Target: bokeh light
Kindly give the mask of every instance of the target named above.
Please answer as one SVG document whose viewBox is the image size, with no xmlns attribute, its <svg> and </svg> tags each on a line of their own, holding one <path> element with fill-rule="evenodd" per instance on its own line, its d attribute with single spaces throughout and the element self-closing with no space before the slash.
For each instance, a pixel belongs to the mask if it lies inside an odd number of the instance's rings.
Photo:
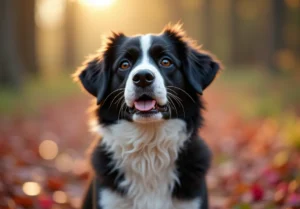
<svg viewBox="0 0 300 209">
<path fill-rule="evenodd" d="M 39 149 L 39 153 L 42 158 L 46 160 L 51 160 L 55 158 L 57 156 L 58 152 L 58 147 L 56 143 L 54 141 L 50 140 L 45 140 L 40 144 Z"/>
<path fill-rule="evenodd" d="M 53 194 L 53 200 L 57 203 L 63 204 L 66 203 L 68 198 L 67 197 L 66 193 L 62 191 L 55 191 Z"/>
<path fill-rule="evenodd" d="M 26 182 L 24 183 L 22 188 L 24 193 L 29 196 L 35 196 L 39 194 L 40 194 L 41 190 L 41 188 L 39 184 L 35 182 Z"/>
<path fill-rule="evenodd" d="M 77 197 L 75 197 L 71 199 L 70 202 L 71 206 L 75 208 L 80 208 L 81 204 L 82 203 L 81 198 Z"/>
<path fill-rule="evenodd" d="M 66 0 L 37 0 L 36 3 L 36 8 L 35 21 L 38 27 L 42 28 L 53 29 L 59 28 L 59 27 L 63 25 L 64 21 L 64 16 L 66 4 Z"/>
<path fill-rule="evenodd" d="M 55 165 L 58 170 L 62 172 L 67 172 L 71 170 L 72 170 L 73 166 L 73 161 L 72 157 L 68 154 L 66 153 L 62 153 L 64 154 L 61 154 L 57 157 L 55 161 Z"/>
</svg>

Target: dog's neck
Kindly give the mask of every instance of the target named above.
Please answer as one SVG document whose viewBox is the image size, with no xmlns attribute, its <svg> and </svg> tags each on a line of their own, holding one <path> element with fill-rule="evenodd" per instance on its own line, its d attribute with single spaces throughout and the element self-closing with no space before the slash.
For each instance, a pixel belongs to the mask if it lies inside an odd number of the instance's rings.
<svg viewBox="0 0 300 209">
<path fill-rule="evenodd" d="M 153 195 L 162 197 L 171 196 L 171 192 L 177 180 L 175 163 L 180 149 L 189 136 L 188 136 L 185 122 L 178 119 L 172 119 L 164 121 L 146 124 L 142 124 L 130 122 L 123 120 L 116 124 L 100 128 L 100 133 L 103 138 L 100 143 L 105 145 L 111 153 L 115 164 L 115 168 L 124 173 L 125 179 L 120 185 L 128 190 L 128 193 L 133 200 L 138 205 L 141 200 L 140 194 L 147 194 L 141 204 L 154 204 L 149 197 Z"/>
</svg>

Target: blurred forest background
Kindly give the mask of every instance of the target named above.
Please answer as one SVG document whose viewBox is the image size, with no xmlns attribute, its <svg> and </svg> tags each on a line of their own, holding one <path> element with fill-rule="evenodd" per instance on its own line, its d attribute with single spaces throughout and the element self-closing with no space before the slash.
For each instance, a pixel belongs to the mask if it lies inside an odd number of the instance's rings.
<svg viewBox="0 0 300 209">
<path fill-rule="evenodd" d="M 202 133 L 214 152 L 214 164 L 208 176 L 212 208 L 300 208 L 300 153 L 300 0 L 103 0 L 0 0 L 0 169 L 0 208 L 79 208 L 84 183 L 88 176 L 85 152 L 93 137 L 88 131 L 86 109 L 89 104 L 90 97 L 81 93 L 79 89 L 69 77 L 88 55 L 95 52 L 100 47 L 104 37 L 114 31 L 122 31 L 129 35 L 140 33 L 159 33 L 166 24 L 181 21 L 188 35 L 197 41 L 205 49 L 214 53 L 225 64 L 225 69 L 204 96 L 207 102 L 206 125 Z"/>
</svg>

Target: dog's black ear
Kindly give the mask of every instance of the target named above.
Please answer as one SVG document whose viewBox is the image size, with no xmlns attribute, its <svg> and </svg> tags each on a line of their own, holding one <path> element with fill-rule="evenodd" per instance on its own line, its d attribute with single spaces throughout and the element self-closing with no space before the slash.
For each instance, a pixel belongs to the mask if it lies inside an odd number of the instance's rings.
<svg viewBox="0 0 300 209">
<path fill-rule="evenodd" d="M 81 67 L 77 70 L 73 76 L 75 81 L 80 81 L 82 85 L 89 93 L 97 98 L 97 104 L 100 104 L 103 99 L 104 99 L 109 82 L 111 69 L 110 68 L 111 66 L 109 62 L 109 58 L 112 54 L 114 46 L 120 38 L 126 37 L 121 33 L 113 33 L 112 37 L 108 37 L 106 42 L 103 48 L 100 52 L 95 55 L 88 58 Z"/>
<path fill-rule="evenodd" d="M 76 73 L 78 77 L 77 78 L 81 83 L 85 90 L 97 98 L 97 104 L 99 104 L 103 99 L 108 85 L 109 77 L 109 70 L 104 68 L 106 68 L 104 59 L 98 56 L 94 56 L 96 57 L 90 57 Z"/>
<path fill-rule="evenodd" d="M 220 63 L 215 59 L 214 60 L 213 56 L 208 53 L 194 48 L 189 46 L 188 48 L 186 64 L 184 71 L 190 83 L 199 94 L 202 94 L 204 89 L 209 86 L 216 76 L 218 72 L 221 67 Z"/>
<path fill-rule="evenodd" d="M 163 31 L 163 33 L 169 37 L 176 45 L 178 48 L 179 54 L 181 54 L 181 58 L 184 60 L 183 64 L 184 68 L 184 72 L 188 80 L 195 90 L 200 94 L 202 94 L 204 89 L 213 81 L 216 75 L 221 67 L 221 63 L 214 58 L 214 56 L 202 50 L 191 40 L 187 37 L 185 33 L 182 29 L 182 24 L 179 23 L 174 25 L 167 25 Z"/>
</svg>

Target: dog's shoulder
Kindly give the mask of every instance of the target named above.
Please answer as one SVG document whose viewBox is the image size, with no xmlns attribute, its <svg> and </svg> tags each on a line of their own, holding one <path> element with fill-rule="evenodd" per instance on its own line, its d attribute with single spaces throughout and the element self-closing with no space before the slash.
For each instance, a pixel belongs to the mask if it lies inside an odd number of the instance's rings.
<svg viewBox="0 0 300 209">
<path fill-rule="evenodd" d="M 176 166 L 180 184 L 176 184 L 173 191 L 173 196 L 179 198 L 183 198 L 188 199 L 196 197 L 203 194 L 206 190 L 205 185 L 205 176 L 210 166 L 211 162 L 212 155 L 210 150 L 204 140 L 198 136 L 194 134 L 190 139 L 186 141 L 184 147 L 180 152 L 177 160 L 176 161 Z"/>
<path fill-rule="evenodd" d="M 124 188 L 119 188 L 119 183 L 124 180 L 124 175 L 120 170 L 116 169 L 114 169 L 115 167 L 115 162 L 113 159 L 113 153 L 110 152 L 104 144 L 98 143 L 93 149 L 91 155 L 91 162 L 93 169 L 95 173 L 95 177 L 99 183 L 100 184 L 104 187 L 106 187 L 118 192 L 118 193 L 123 194 L 126 192 Z"/>
</svg>

